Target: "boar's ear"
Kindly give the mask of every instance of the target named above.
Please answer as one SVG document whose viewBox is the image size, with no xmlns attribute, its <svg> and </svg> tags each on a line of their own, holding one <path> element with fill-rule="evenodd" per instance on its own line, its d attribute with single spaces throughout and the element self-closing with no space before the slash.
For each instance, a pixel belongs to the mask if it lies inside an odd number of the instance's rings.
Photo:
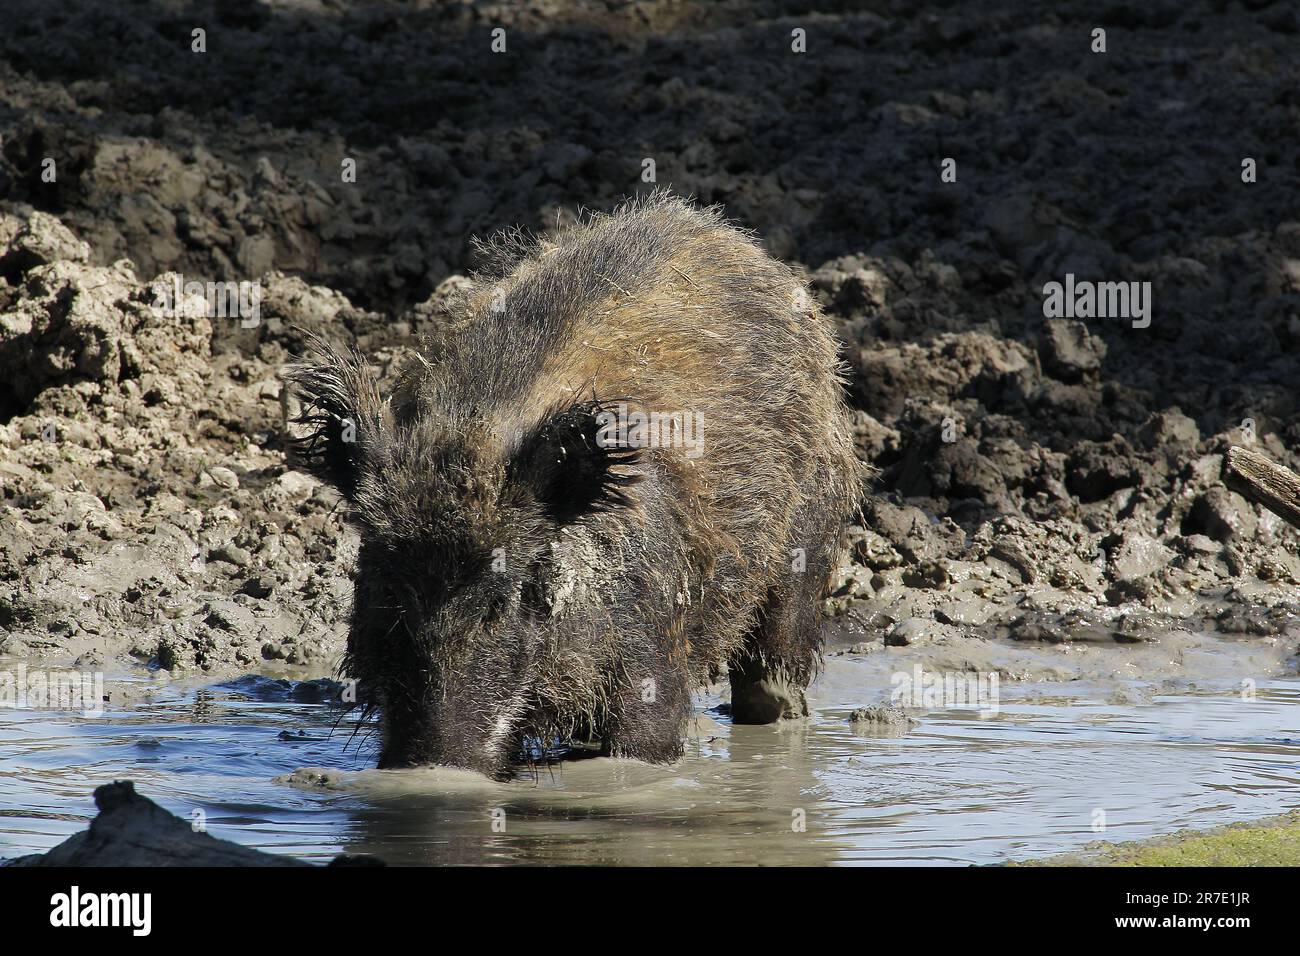
<svg viewBox="0 0 1300 956">
<path fill-rule="evenodd" d="M 290 437 L 290 461 L 337 488 L 350 501 L 355 501 L 363 469 L 381 467 L 378 460 L 383 453 L 385 428 L 385 407 L 379 395 L 377 384 L 364 359 L 353 346 L 343 351 L 317 335 L 308 334 L 309 350 L 302 363 L 285 367 L 283 377 L 291 391 L 302 403 L 302 410 L 292 423 L 309 427 L 304 435 Z"/>
<path fill-rule="evenodd" d="M 613 470 L 618 467 L 635 465 L 639 458 L 639 449 L 615 445 L 603 429 L 608 414 L 601 404 L 593 401 L 579 404 L 557 411 L 524 440 L 511 465 L 511 478 L 529 487 L 548 515 L 561 523 L 569 523 L 586 514 L 627 505 L 631 501 L 626 489 L 644 476 Z"/>
</svg>

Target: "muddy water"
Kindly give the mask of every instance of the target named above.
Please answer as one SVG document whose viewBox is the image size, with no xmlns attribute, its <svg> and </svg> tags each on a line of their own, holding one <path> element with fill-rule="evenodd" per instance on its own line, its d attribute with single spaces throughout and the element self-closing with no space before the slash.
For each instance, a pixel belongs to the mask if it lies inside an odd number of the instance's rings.
<svg viewBox="0 0 1300 956">
<path fill-rule="evenodd" d="M 1074 849 L 1099 838 L 1118 841 L 1266 816 L 1300 806 L 1300 683 L 1282 645 L 1229 644 L 1207 637 L 1180 647 L 1025 652 L 997 647 L 959 650 L 967 665 L 1019 668 L 1029 680 L 1000 683 L 996 714 L 963 707 L 916 712 L 921 724 L 902 736 L 870 736 L 848 725 L 849 708 L 888 697 L 891 675 L 914 665 L 942 666 L 943 651 L 832 657 L 814 690 L 815 719 L 778 728 L 730 726 L 707 694 L 698 700 L 702 717 L 681 763 L 668 768 L 601 759 L 564 762 L 500 785 L 451 770 L 374 772 L 374 739 L 352 736 L 327 706 L 290 700 L 291 685 L 257 677 L 196 689 L 128 690 L 133 702 L 98 719 L 47 711 L 0 711 L 0 857 L 46 850 L 87 824 L 93 787 L 114 779 L 134 779 L 138 790 L 186 819 L 201 810 L 210 833 L 252 846 L 321 861 L 341 852 L 376 854 L 392 863 L 817 864 L 975 864 L 1033 857 Z"/>
</svg>

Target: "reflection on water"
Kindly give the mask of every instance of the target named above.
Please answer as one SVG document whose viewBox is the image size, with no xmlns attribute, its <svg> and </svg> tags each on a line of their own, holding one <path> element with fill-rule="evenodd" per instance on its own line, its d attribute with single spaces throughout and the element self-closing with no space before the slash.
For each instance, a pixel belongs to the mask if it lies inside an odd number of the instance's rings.
<svg viewBox="0 0 1300 956">
<path fill-rule="evenodd" d="M 690 742 L 687 757 L 672 768 L 601 759 L 564 762 L 502 785 L 450 770 L 375 772 L 373 736 L 355 735 L 323 704 L 289 700 L 285 684 L 251 679 L 193 692 L 169 691 L 100 719 L 40 711 L 0 711 L 0 857 L 43 851 L 83 828 L 93 812 L 91 790 L 113 779 L 134 779 L 138 790 L 185 818 L 201 807 L 212 835 L 320 861 L 341 852 L 372 853 L 393 863 L 800 864 L 850 863 L 971 864 L 1040 856 L 1071 849 L 1100 838 L 1117 841 L 1271 815 L 1295 807 L 1300 739 L 1300 680 L 1261 680 L 1255 701 L 1243 700 L 1235 683 L 1166 686 L 1131 682 L 1003 685 L 1000 712 L 984 719 L 972 710 L 932 711 L 904 737 L 869 737 L 853 732 L 833 690 L 853 665 L 833 658 L 815 699 L 816 719 L 783 727 L 731 727 L 723 718 Z M 320 775 L 285 776 L 305 767 L 334 770 L 319 784 Z M 701 711 L 717 703 L 702 697 Z"/>
</svg>

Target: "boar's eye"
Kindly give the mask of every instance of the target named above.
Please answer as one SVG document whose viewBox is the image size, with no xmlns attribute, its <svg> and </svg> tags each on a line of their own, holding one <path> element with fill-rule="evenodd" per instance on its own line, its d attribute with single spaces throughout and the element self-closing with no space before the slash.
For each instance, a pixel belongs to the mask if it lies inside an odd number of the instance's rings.
<svg viewBox="0 0 1300 956">
<path fill-rule="evenodd" d="M 561 523 L 568 523 L 586 514 L 629 504 L 628 487 L 642 479 L 642 475 L 614 470 L 636 464 L 639 458 L 639 449 L 616 446 L 601 440 L 601 422 L 598 416 L 605 410 L 597 401 L 575 405 L 557 412 L 525 439 L 510 468 L 510 480 L 522 483 L 530 489 L 549 517 Z"/>
<path fill-rule="evenodd" d="M 524 615 L 531 619 L 543 619 L 550 615 L 551 604 L 542 581 L 543 567 L 538 561 L 530 566 L 521 587 L 520 602 Z"/>
<path fill-rule="evenodd" d="M 497 593 L 489 596 L 482 606 L 482 612 L 480 616 L 480 624 L 485 627 L 490 627 L 498 621 L 510 610 L 512 602 L 509 593 Z"/>
</svg>

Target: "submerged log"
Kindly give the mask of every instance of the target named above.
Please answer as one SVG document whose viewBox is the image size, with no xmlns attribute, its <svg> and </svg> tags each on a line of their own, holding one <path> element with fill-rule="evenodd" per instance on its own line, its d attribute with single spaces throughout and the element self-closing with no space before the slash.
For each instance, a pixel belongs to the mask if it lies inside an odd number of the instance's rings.
<svg viewBox="0 0 1300 956">
<path fill-rule="evenodd" d="M 1225 456 L 1224 479 L 1229 488 L 1262 505 L 1294 526 L 1300 527 L 1300 475 L 1256 452 L 1234 445 Z"/>
</svg>

